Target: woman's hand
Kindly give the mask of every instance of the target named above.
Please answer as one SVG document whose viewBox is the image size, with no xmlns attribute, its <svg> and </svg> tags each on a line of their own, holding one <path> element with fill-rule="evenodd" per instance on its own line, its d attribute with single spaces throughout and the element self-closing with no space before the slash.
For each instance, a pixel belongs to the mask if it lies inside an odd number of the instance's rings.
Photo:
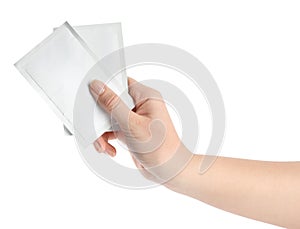
<svg viewBox="0 0 300 229">
<path fill-rule="evenodd" d="M 97 80 L 93 81 L 90 85 L 90 90 L 92 94 L 97 101 L 98 105 L 111 115 L 119 127 L 119 131 L 107 132 L 97 139 L 94 144 L 98 152 L 105 152 L 111 156 L 115 156 L 117 150 L 107 141 L 117 138 L 126 144 L 131 154 L 136 165 L 146 178 L 159 182 L 165 181 L 175 176 L 181 170 L 192 155 L 182 144 L 177 134 L 170 117 L 161 94 L 155 90 L 139 83 L 133 79 L 129 77 L 128 82 L 129 93 L 132 97 L 135 104 L 134 110 L 130 110 L 118 96 L 109 88 L 101 82 Z"/>
<path fill-rule="evenodd" d="M 95 147 L 100 151 L 105 150 L 109 155 L 114 156 L 116 152 L 114 147 L 107 141 L 117 137 L 126 143 L 137 166 L 145 177 L 159 183 L 163 182 L 166 187 L 170 189 L 197 199 L 216 207 L 242 216 L 288 228 L 300 228 L 299 214 L 300 210 L 300 184 L 299 180 L 300 168 L 300 162 L 271 162 L 219 157 L 211 167 L 203 174 L 199 174 L 199 166 L 204 156 L 191 154 L 182 144 L 176 132 L 161 96 L 157 91 L 138 83 L 132 79 L 129 79 L 129 92 L 136 105 L 132 111 L 107 87 L 97 80 L 91 83 L 91 91 L 101 107 L 111 114 L 120 127 L 120 131 L 104 133 L 95 143 Z"/>
</svg>

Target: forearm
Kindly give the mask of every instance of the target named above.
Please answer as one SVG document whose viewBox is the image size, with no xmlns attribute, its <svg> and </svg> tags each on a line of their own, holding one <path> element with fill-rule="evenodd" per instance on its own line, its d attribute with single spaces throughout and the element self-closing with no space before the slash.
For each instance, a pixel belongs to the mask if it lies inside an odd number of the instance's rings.
<svg viewBox="0 0 300 229">
<path fill-rule="evenodd" d="M 299 213 L 300 211 L 300 162 L 268 162 L 219 157 L 207 172 L 203 174 L 198 173 L 202 157 L 204 156 L 195 155 L 185 169 L 173 179 L 165 185 L 174 191 L 190 196 L 216 207 L 239 215 L 265 222 L 285 227 L 296 228 L 300 227 Z"/>
</svg>

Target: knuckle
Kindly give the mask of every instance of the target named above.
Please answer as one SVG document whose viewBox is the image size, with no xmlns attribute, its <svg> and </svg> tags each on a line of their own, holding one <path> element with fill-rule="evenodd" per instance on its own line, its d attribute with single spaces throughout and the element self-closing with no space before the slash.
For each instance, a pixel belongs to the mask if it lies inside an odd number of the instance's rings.
<svg viewBox="0 0 300 229">
<path fill-rule="evenodd" d="M 133 125 L 135 127 L 141 127 L 144 122 L 145 121 L 141 120 L 141 118 L 135 116 L 134 118 L 132 114 L 130 117 L 130 121 Z"/>
<path fill-rule="evenodd" d="M 160 92 L 161 91 L 159 91 L 155 89 L 151 89 L 151 95 L 155 98 L 162 98 L 162 96 Z"/>
<path fill-rule="evenodd" d="M 117 106 L 120 101 L 120 99 L 117 95 L 113 94 L 111 94 L 105 97 L 103 102 L 106 109 L 110 112 L 112 112 L 113 109 Z"/>
<path fill-rule="evenodd" d="M 129 130 L 130 132 L 135 138 L 140 139 L 147 139 L 150 137 L 151 133 L 149 132 L 149 128 L 151 120 L 147 118 L 133 117 L 129 119 Z"/>
</svg>

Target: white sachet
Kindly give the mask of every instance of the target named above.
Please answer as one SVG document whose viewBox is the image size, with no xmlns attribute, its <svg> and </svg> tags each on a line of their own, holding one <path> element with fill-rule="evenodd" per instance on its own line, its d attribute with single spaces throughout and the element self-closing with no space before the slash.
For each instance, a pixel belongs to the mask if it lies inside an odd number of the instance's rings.
<svg viewBox="0 0 300 229">
<path fill-rule="evenodd" d="M 113 51 L 122 48 L 122 40 L 120 26 L 119 24 L 107 24 L 100 29 L 101 25 L 81 26 L 73 28 L 67 22 L 58 28 L 49 36 L 15 64 L 15 65 L 22 74 L 48 103 L 70 132 L 74 134 L 73 115 L 73 111 L 78 89 L 83 80 L 85 80 L 86 86 L 86 91 L 84 91 L 86 104 L 96 104 L 89 92 L 88 87 L 88 81 L 94 79 L 99 79 L 106 83 L 107 79 L 101 79 L 101 74 L 93 75 L 88 75 L 93 79 L 87 79 L 86 75 L 95 65 L 99 59 Z M 110 128 L 110 118 L 101 108 L 96 108 L 93 115 L 87 114 L 87 118 L 94 117 L 94 123 L 96 136 L 99 136 Z M 124 72 L 114 77 L 108 84 L 116 93 L 124 95 L 127 104 L 132 108 L 132 101 L 128 99 L 128 95 L 123 93 L 127 88 L 127 79 Z M 83 122 L 76 126 L 77 133 L 79 133 L 87 143 L 91 143 L 95 140 L 95 136 L 88 134 L 91 130 L 86 130 Z M 115 65 L 124 65 L 124 57 L 120 55 L 120 61 Z"/>
</svg>

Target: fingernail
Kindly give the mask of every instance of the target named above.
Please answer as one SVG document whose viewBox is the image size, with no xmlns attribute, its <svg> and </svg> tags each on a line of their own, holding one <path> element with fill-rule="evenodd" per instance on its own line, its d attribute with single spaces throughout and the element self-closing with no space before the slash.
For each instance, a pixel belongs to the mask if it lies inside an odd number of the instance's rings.
<svg viewBox="0 0 300 229">
<path fill-rule="evenodd" d="M 98 152 L 102 152 L 103 151 L 101 146 L 100 145 L 96 140 L 94 143 L 95 150 L 96 149 Z"/>
<path fill-rule="evenodd" d="M 102 94 L 104 91 L 104 85 L 101 81 L 97 80 L 93 80 L 89 85 L 90 86 L 90 90 L 94 98 L 97 100 L 100 94 Z"/>
</svg>

